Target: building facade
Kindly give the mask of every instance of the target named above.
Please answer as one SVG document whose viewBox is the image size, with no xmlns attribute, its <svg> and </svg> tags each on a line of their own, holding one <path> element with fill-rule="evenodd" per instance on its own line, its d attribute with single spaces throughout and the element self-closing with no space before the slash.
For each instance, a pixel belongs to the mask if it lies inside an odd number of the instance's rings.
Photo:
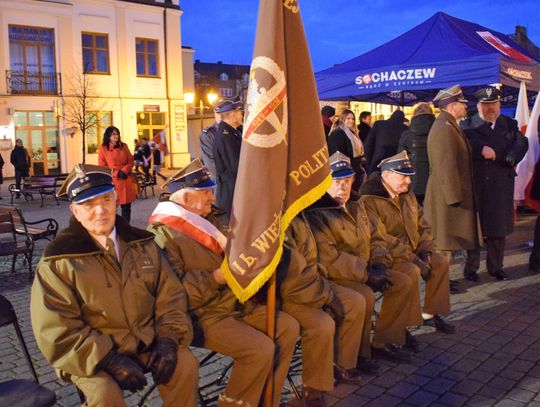
<svg viewBox="0 0 540 407">
<path fill-rule="evenodd" d="M 187 133 L 186 106 L 184 101 L 180 23 L 182 13 L 177 0 L 131 0 L 59 0 L 51 1 L 29 0 L 0 0 L 0 72 L 5 74 L 5 80 L 0 80 L 0 152 L 9 163 L 9 151 L 17 138 L 22 139 L 32 158 L 32 171 L 33 175 L 65 173 L 84 158 L 87 163 L 97 163 L 97 150 L 101 142 L 104 129 L 110 125 L 119 127 L 123 141 L 132 149 L 135 139 L 145 137 L 150 139 L 163 129 L 169 153 L 165 165 L 178 167 L 189 161 Z M 10 176 L 11 166 L 5 165 L 5 176 Z"/>
<path fill-rule="evenodd" d="M 245 101 L 249 80 L 250 65 L 244 65 L 224 64 L 220 61 L 213 63 L 200 62 L 200 60 L 196 60 L 194 66 L 194 75 L 196 91 L 196 98 L 200 95 L 204 95 L 210 92 L 216 93 L 220 99 L 225 98 L 239 97 Z M 199 102 L 195 100 L 195 106 Z"/>
</svg>

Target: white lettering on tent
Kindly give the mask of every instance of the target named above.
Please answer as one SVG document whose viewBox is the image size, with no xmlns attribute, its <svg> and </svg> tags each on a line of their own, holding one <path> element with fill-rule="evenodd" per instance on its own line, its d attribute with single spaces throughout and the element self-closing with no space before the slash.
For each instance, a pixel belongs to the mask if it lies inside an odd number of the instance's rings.
<svg viewBox="0 0 540 407">
<path fill-rule="evenodd" d="M 356 85 L 362 85 L 367 88 L 372 88 L 375 84 L 384 82 L 395 81 L 393 85 L 407 85 L 423 83 L 430 83 L 429 79 L 433 79 L 436 75 L 436 68 L 432 67 L 428 68 L 422 68 L 393 71 L 385 71 L 363 74 L 356 77 L 354 81 Z"/>
<path fill-rule="evenodd" d="M 423 78 L 435 78 L 436 68 L 425 68 L 421 71 L 423 71 Z"/>
</svg>

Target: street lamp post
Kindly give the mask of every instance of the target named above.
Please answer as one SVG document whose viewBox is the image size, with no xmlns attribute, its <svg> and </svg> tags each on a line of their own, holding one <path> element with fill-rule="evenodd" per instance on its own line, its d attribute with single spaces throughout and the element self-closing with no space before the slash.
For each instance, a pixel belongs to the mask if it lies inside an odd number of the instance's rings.
<svg viewBox="0 0 540 407">
<path fill-rule="evenodd" d="M 201 133 L 204 128 L 204 110 L 208 108 L 212 108 L 212 107 L 218 96 L 214 92 L 210 91 L 211 92 L 206 93 L 206 99 L 208 100 L 209 106 L 205 106 L 204 99 L 203 95 L 200 96 L 198 106 L 193 106 L 194 108 L 199 110 L 200 129 Z M 184 93 L 184 99 L 187 104 L 193 104 L 195 100 L 195 93 Z"/>
</svg>

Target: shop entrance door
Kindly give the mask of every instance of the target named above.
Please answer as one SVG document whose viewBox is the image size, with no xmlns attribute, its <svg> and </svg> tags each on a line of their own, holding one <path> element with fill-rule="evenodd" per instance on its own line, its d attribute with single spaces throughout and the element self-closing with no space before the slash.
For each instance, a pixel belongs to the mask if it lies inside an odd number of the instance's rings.
<svg viewBox="0 0 540 407">
<path fill-rule="evenodd" d="M 137 112 L 137 123 L 138 139 L 146 138 L 148 141 L 152 141 L 155 133 L 165 129 L 166 125 L 166 116 L 165 112 Z"/>
<path fill-rule="evenodd" d="M 31 158 L 31 174 L 36 176 L 43 175 L 61 174 L 60 161 L 60 148 L 57 123 L 53 112 L 43 111 L 17 111 L 14 115 L 16 139 L 21 139 Z"/>
</svg>

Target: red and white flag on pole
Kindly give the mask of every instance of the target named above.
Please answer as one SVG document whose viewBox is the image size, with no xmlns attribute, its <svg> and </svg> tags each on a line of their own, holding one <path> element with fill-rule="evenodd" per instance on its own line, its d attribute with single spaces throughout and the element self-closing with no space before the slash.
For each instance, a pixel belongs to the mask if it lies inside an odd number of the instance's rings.
<svg viewBox="0 0 540 407">
<path fill-rule="evenodd" d="M 519 91 L 515 119 L 517 122 L 519 128 L 523 135 L 525 135 L 527 125 L 529 121 L 529 111 L 527 93 L 526 89 L 525 82 L 522 81 L 520 85 L 520 89 Z"/>
<path fill-rule="evenodd" d="M 524 158 L 518 165 L 516 169 L 517 175 L 515 184 L 514 199 L 519 201 L 528 200 L 524 203 L 531 207 L 531 202 L 528 201 L 530 188 L 530 182 L 533 178 L 535 166 L 540 154 L 540 148 L 538 138 L 538 122 L 540 114 L 540 97 L 537 96 L 525 133 L 525 137 L 527 137 L 529 146 L 528 150 Z"/>
</svg>

